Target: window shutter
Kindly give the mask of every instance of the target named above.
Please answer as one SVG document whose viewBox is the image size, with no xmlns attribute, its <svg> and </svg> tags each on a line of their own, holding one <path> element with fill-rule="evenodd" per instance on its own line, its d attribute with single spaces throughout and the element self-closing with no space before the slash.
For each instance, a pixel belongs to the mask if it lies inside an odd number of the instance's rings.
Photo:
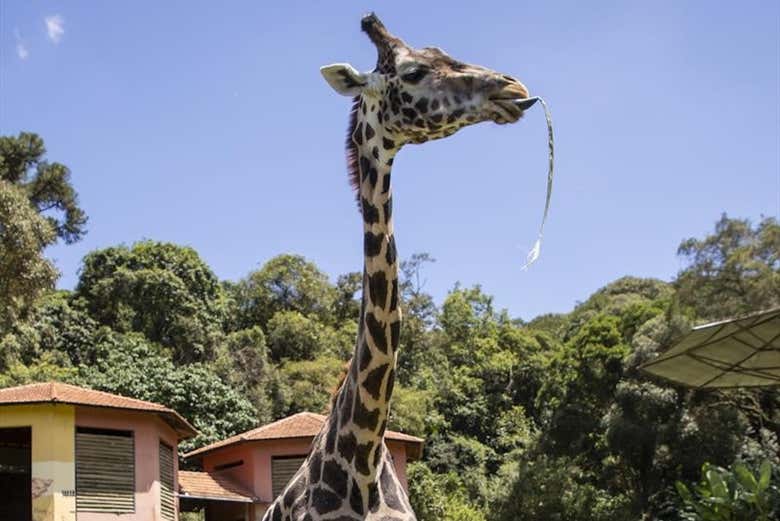
<svg viewBox="0 0 780 521">
<path fill-rule="evenodd" d="M 305 457 L 296 456 L 294 457 L 272 457 L 272 493 L 275 499 L 279 495 L 305 461 Z"/>
<path fill-rule="evenodd" d="M 131 513 L 135 511 L 135 503 L 134 440 L 131 432 L 90 429 L 78 429 L 76 435 L 76 512 Z"/>
<path fill-rule="evenodd" d="M 172 448 L 160 441 L 159 448 L 160 489 L 161 509 L 162 519 L 168 521 L 175 521 L 174 474 L 174 453 Z"/>
</svg>

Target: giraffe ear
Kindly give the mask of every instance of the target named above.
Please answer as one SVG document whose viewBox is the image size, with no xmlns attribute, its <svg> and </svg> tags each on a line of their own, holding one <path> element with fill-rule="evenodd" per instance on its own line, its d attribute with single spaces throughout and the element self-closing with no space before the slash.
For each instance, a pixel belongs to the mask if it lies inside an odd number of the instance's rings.
<svg viewBox="0 0 780 521">
<path fill-rule="evenodd" d="M 324 66 L 320 68 L 321 73 L 330 86 L 337 92 L 343 95 L 352 97 L 360 94 L 367 83 L 367 75 L 359 72 L 350 65 L 341 63 Z"/>
</svg>

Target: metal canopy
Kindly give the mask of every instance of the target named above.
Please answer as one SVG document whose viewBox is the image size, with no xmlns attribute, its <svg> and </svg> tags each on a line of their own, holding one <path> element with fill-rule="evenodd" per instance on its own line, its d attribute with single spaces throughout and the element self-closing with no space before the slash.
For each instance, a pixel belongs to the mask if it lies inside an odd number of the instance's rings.
<svg viewBox="0 0 780 521">
<path fill-rule="evenodd" d="M 641 370 L 674 382 L 695 388 L 724 388 L 780 385 L 780 307 L 739 318 L 699 326 L 683 337 L 672 347 L 654 360 L 642 365 Z"/>
</svg>

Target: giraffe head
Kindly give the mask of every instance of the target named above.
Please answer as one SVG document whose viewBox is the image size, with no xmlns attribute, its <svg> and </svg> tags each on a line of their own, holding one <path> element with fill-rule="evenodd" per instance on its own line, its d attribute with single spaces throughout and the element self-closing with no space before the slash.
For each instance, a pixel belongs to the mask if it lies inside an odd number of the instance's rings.
<svg viewBox="0 0 780 521">
<path fill-rule="evenodd" d="M 465 126 L 484 121 L 491 121 L 501 124 L 515 122 L 537 99 L 530 99 L 527 88 L 515 78 L 480 66 L 463 63 L 451 57 L 439 48 L 427 47 L 419 49 L 412 48 L 389 32 L 373 12 L 362 19 L 362 27 L 377 48 L 378 58 L 374 72 L 360 73 L 348 64 L 335 64 L 322 67 L 321 71 L 327 82 L 340 94 L 355 97 L 362 111 L 370 110 L 377 112 L 378 122 L 396 146 L 408 143 L 419 143 L 448 136 Z"/>
</svg>

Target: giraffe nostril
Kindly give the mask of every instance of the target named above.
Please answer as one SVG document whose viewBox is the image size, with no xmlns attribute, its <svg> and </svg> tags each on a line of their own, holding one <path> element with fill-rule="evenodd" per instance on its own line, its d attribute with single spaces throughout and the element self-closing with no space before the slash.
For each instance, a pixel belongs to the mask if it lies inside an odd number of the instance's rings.
<svg viewBox="0 0 780 521">
<path fill-rule="evenodd" d="M 511 83 L 520 83 L 516 79 L 510 76 L 506 75 L 502 75 L 501 78 Z"/>
</svg>

